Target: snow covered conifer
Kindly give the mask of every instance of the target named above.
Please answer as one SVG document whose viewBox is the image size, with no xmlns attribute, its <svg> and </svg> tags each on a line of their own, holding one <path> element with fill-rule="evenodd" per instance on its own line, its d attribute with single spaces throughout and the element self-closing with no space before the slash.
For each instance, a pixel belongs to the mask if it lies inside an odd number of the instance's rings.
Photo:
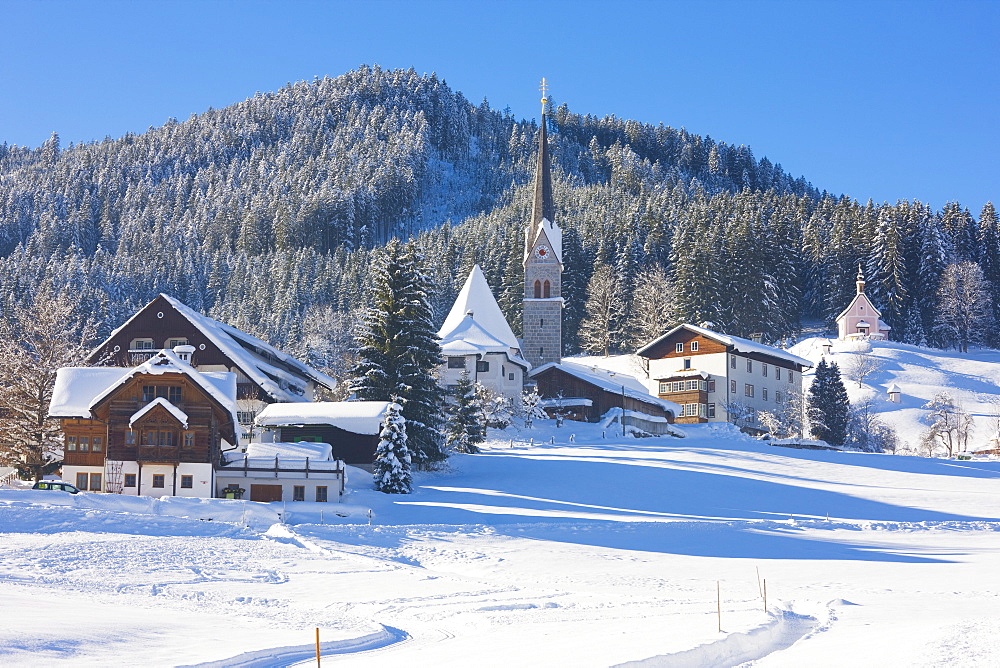
<svg viewBox="0 0 1000 668">
<path fill-rule="evenodd" d="M 376 452 L 373 472 L 375 488 L 383 493 L 404 494 L 412 492 L 411 463 L 411 455 L 407 443 L 406 420 L 401 414 L 402 407 L 395 401 L 399 397 L 394 397 L 388 408 Z"/>
<path fill-rule="evenodd" d="M 425 467 L 446 457 L 439 428 L 442 421 L 443 392 L 432 374 L 441 360 L 441 350 L 437 340 L 428 296 L 432 291 L 431 282 L 424 270 L 424 263 L 413 241 L 405 245 L 394 239 L 376 256 L 373 277 L 373 305 L 363 315 L 360 330 L 356 338 L 359 361 L 353 371 L 352 389 L 360 399 L 386 401 L 395 396 L 400 397 L 413 459 L 418 466 Z"/>
<path fill-rule="evenodd" d="M 843 445 L 846 439 L 850 408 L 847 392 L 842 381 L 838 365 L 834 363 L 827 364 L 824 358 L 817 366 L 813 382 L 809 389 L 808 412 L 812 435 L 817 438 L 833 445 Z"/>
<path fill-rule="evenodd" d="M 480 408 L 477 399 L 476 389 L 466 370 L 460 377 L 453 391 L 454 404 L 450 407 L 450 416 L 445 431 L 446 447 L 456 452 L 472 454 L 479 452 L 477 445 L 485 440 L 484 430 L 479 421 Z"/>
</svg>

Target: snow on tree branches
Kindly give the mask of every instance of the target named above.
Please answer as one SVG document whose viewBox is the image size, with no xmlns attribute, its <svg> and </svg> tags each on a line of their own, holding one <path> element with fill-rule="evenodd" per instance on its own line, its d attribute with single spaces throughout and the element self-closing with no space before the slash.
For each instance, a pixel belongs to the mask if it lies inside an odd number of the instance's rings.
<svg viewBox="0 0 1000 668">
<path fill-rule="evenodd" d="M 412 492 L 411 463 L 411 455 L 407 443 L 406 421 L 401 414 L 402 407 L 395 401 L 399 397 L 394 397 L 388 408 L 376 451 L 373 474 L 375 487 L 378 491 L 395 494 L 406 494 Z"/>
<path fill-rule="evenodd" d="M 815 376 L 808 393 L 808 415 L 813 437 L 833 445 L 844 445 L 847 435 L 850 405 L 846 390 L 843 384 L 839 368 L 835 362 L 828 364 L 824 358 L 816 367 Z"/>
</svg>

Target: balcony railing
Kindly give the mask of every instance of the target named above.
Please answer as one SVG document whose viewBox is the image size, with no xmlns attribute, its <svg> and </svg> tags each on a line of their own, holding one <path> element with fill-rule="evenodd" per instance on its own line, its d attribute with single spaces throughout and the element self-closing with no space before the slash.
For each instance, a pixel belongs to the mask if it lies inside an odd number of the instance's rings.
<svg viewBox="0 0 1000 668">
<path fill-rule="evenodd" d="M 172 463 L 180 461 L 180 448 L 173 446 L 138 445 L 137 461 L 149 463 L 150 462 L 163 462 Z"/>
</svg>

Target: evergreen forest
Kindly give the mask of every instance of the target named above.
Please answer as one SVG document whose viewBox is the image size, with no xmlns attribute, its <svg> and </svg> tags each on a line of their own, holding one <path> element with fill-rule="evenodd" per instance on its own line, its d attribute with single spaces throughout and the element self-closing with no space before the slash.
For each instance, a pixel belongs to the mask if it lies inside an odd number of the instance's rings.
<svg viewBox="0 0 1000 668">
<path fill-rule="evenodd" d="M 0 144 L 0 308 L 7 319 L 41 291 L 71 296 L 105 336 L 161 291 L 197 309 L 258 336 L 341 377 L 351 361 L 343 359 L 362 309 L 370 305 L 372 255 L 394 238 L 415 239 L 430 268 L 435 318 L 442 320 L 474 263 L 481 265 L 516 333 L 520 330 L 523 230 L 529 216 L 538 124 L 466 99 L 435 75 L 365 66 L 343 75 L 290 84 L 283 89 L 116 139 L 64 146 L 56 134 L 38 148 Z M 805 321 L 832 321 L 853 296 L 860 263 L 871 296 L 897 340 L 945 347 L 956 345 L 956 324 L 941 315 L 949 299 L 946 268 L 963 265 L 982 294 L 982 310 L 968 341 L 999 345 L 997 332 L 984 324 L 1000 315 L 1000 223 L 990 202 L 971 210 L 955 201 L 938 211 L 919 201 L 864 203 L 825 191 L 741 146 L 661 125 L 576 113 L 550 99 L 548 112 L 557 221 L 564 230 L 565 353 L 592 347 L 579 333 L 588 315 L 588 289 L 595 274 L 612 277 L 618 290 L 603 329 L 613 350 L 632 350 L 656 332 L 679 322 L 711 322 L 718 331 L 779 342 L 795 335 Z"/>
</svg>

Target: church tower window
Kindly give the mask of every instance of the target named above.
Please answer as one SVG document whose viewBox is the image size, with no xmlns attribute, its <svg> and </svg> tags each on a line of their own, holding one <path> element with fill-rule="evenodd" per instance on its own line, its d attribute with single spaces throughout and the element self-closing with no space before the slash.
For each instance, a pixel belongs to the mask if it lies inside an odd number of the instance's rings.
<svg viewBox="0 0 1000 668">
<path fill-rule="evenodd" d="M 542 292 L 541 282 L 537 279 L 534 283 L 534 298 L 541 298 Z"/>
<path fill-rule="evenodd" d="M 551 298 L 551 286 L 549 281 L 545 280 L 543 284 L 543 298 Z"/>
</svg>

